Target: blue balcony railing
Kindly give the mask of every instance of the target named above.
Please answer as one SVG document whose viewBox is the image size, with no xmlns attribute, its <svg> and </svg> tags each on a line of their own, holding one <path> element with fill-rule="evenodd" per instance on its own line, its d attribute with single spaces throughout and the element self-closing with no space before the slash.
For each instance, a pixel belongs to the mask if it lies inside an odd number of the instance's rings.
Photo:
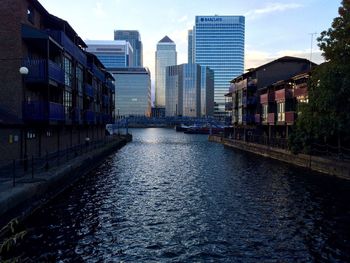
<svg viewBox="0 0 350 263">
<path fill-rule="evenodd" d="M 257 104 L 257 97 L 255 96 L 251 96 L 247 98 L 247 105 L 253 105 Z"/>
<path fill-rule="evenodd" d="M 84 86 L 84 92 L 87 96 L 92 97 L 94 97 L 94 91 L 93 87 L 89 84 L 85 83 Z"/>
<path fill-rule="evenodd" d="M 63 46 L 65 50 L 84 66 L 87 66 L 87 58 L 86 56 L 80 48 L 71 40 L 68 37 L 63 31 L 49 30 L 48 29 L 48 34 L 53 38 L 62 46 Z"/>
<path fill-rule="evenodd" d="M 54 62 L 50 60 L 44 59 L 39 59 L 33 60 L 27 59 L 23 61 L 23 65 L 27 67 L 29 71 L 28 75 L 25 78 L 27 82 L 42 82 L 46 83 L 50 79 L 55 81 L 61 84 L 64 84 L 64 73 L 63 69 L 59 65 Z"/>
<path fill-rule="evenodd" d="M 23 119 L 26 121 L 63 121 L 65 120 L 65 116 L 64 107 L 62 104 L 44 101 L 33 101 L 29 102 L 23 102 Z"/>
<path fill-rule="evenodd" d="M 244 123 L 254 123 L 255 121 L 255 115 L 249 114 L 244 114 L 242 117 L 243 124 Z"/>
<path fill-rule="evenodd" d="M 84 113 L 84 119 L 87 123 L 92 124 L 96 123 L 95 122 L 95 112 L 94 112 L 90 110 L 86 110 Z"/>
<path fill-rule="evenodd" d="M 105 81 L 105 75 L 95 64 L 91 63 L 89 63 L 89 66 L 94 76 L 95 76 L 102 81 Z"/>
</svg>

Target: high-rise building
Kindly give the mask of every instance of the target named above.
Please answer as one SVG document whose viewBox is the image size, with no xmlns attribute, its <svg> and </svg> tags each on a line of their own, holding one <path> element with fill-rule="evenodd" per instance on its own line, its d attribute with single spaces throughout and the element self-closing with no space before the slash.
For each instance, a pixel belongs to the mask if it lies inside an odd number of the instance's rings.
<svg viewBox="0 0 350 263">
<path fill-rule="evenodd" d="M 166 36 L 157 43 L 157 49 L 155 55 L 155 106 L 159 108 L 165 107 L 165 97 L 166 67 L 178 64 L 177 63 L 177 57 L 176 46 L 174 42 L 167 36 Z"/>
<path fill-rule="evenodd" d="M 133 55 L 134 67 L 143 67 L 143 45 L 142 45 L 140 33 L 136 30 L 115 30 L 114 33 L 114 40 L 124 40 L 128 41 L 131 45 L 133 49 Z"/>
<path fill-rule="evenodd" d="M 193 47 L 193 30 L 188 30 L 188 63 L 190 64 L 194 63 L 193 50 L 194 52 Z"/>
<path fill-rule="evenodd" d="M 243 73 L 244 67 L 244 50 L 245 28 L 245 18 L 242 16 L 196 16 L 195 21 L 195 26 L 193 32 L 193 46 L 194 62 L 203 66 L 207 66 L 214 71 L 215 77 L 214 84 L 215 116 L 220 117 L 225 116 L 225 99 L 224 95 L 229 91 L 229 83 L 231 79 Z"/>
<path fill-rule="evenodd" d="M 202 67 L 197 64 L 183 64 L 179 65 L 169 66 L 166 69 L 166 95 L 165 116 L 180 116 L 195 117 L 208 116 L 212 115 L 214 98 L 214 88 L 213 71 L 206 67 Z"/>
<path fill-rule="evenodd" d="M 86 50 L 91 53 L 97 56 L 107 69 L 112 68 L 127 67 L 131 67 L 134 65 L 133 56 L 133 49 L 129 42 L 124 40 L 112 41 L 114 40 L 87 40 L 86 43 L 88 46 Z"/>
<path fill-rule="evenodd" d="M 138 67 L 136 68 L 120 68 L 110 69 L 109 72 L 111 72 L 115 79 L 116 85 L 116 95 L 115 106 L 116 112 L 115 116 L 118 118 L 122 117 L 135 116 L 145 116 L 150 117 L 151 113 L 151 80 L 150 71 L 146 68 L 142 68 Z"/>
</svg>

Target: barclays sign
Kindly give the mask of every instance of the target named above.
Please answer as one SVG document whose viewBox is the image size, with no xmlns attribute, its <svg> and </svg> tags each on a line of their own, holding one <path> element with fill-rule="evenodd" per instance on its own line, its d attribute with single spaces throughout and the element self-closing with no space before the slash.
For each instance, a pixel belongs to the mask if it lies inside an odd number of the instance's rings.
<svg viewBox="0 0 350 263">
<path fill-rule="evenodd" d="M 200 22 L 222 22 L 223 20 L 223 18 L 219 17 L 202 17 L 201 19 L 200 17 Z"/>
</svg>

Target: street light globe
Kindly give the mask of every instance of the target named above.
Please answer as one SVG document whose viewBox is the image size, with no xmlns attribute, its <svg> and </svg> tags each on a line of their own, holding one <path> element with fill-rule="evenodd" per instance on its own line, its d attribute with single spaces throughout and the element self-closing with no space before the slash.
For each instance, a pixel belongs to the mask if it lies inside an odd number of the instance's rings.
<svg viewBox="0 0 350 263">
<path fill-rule="evenodd" d="M 28 68 L 23 66 L 24 67 L 20 67 L 19 72 L 21 75 L 27 75 L 29 72 Z"/>
</svg>

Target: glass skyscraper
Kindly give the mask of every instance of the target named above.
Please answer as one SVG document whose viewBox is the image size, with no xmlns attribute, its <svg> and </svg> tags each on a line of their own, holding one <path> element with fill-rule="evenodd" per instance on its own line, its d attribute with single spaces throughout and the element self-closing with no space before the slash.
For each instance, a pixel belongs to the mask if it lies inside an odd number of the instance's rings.
<svg viewBox="0 0 350 263">
<path fill-rule="evenodd" d="M 193 52 L 193 30 L 188 30 L 188 63 L 190 64 L 194 63 Z"/>
<path fill-rule="evenodd" d="M 207 67 L 203 67 L 197 64 L 180 64 L 182 65 L 168 66 L 166 69 L 166 96 L 165 112 L 166 116 L 181 116 L 194 117 L 209 116 L 213 113 L 214 91 L 214 72 Z"/>
<path fill-rule="evenodd" d="M 128 41 L 131 45 L 133 49 L 133 61 L 134 67 L 143 67 L 143 45 L 142 45 L 140 33 L 136 30 L 115 30 L 114 33 L 114 40 L 124 40 Z"/>
<path fill-rule="evenodd" d="M 150 117 L 151 113 L 151 84 L 150 71 L 146 68 L 141 68 L 119 68 L 111 69 L 110 71 L 115 79 L 116 87 L 115 113 L 117 117 L 140 116 L 145 116 Z"/>
<path fill-rule="evenodd" d="M 102 63 L 103 63 L 107 70 L 110 68 L 125 67 L 131 67 L 133 64 L 133 50 L 129 42 L 122 40 L 117 41 L 109 40 L 89 40 L 85 41 L 88 46 L 87 51 L 97 56 Z"/>
<path fill-rule="evenodd" d="M 196 16 L 195 21 L 195 25 L 193 31 L 193 40 L 192 48 L 194 56 L 194 62 L 203 66 L 207 66 L 215 72 L 214 83 L 215 116 L 220 117 L 225 116 L 225 99 L 224 95 L 228 92 L 230 80 L 243 73 L 244 69 L 244 51 L 245 29 L 245 18 L 242 16 Z"/>
<path fill-rule="evenodd" d="M 177 63 L 177 57 L 176 46 L 174 42 L 167 36 L 166 36 L 158 42 L 156 51 L 155 56 L 155 106 L 159 108 L 165 108 L 165 95 L 166 73 L 166 67 L 178 64 Z"/>
</svg>

